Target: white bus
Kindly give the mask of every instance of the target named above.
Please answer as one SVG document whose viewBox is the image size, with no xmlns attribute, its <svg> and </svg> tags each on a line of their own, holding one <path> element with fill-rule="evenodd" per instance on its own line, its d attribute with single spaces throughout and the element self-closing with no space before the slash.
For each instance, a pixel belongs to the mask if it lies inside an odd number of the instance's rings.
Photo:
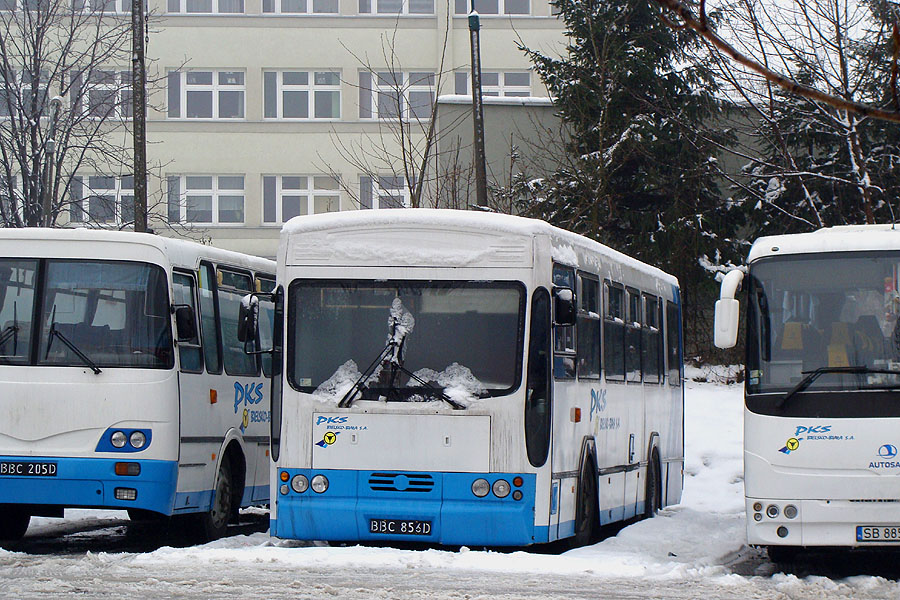
<svg viewBox="0 0 900 600">
<path fill-rule="evenodd" d="M 2 540 L 16 540 L 25 533 L 32 515 L 61 516 L 66 507 L 127 509 L 132 518 L 190 514 L 200 538 L 219 537 L 240 506 L 268 503 L 269 390 L 262 372 L 271 371 L 271 357 L 248 356 L 235 336 L 240 299 L 249 292 L 274 289 L 274 262 L 193 243 L 144 234 L 77 229 L 0 229 L 0 536 Z"/>
<path fill-rule="evenodd" d="M 273 385 L 272 449 L 274 464 L 270 532 L 279 538 L 336 541 L 409 540 L 450 545 L 519 546 L 568 538 L 579 545 L 589 541 L 600 525 L 647 515 L 680 499 L 683 479 L 683 401 L 679 288 L 676 278 L 590 240 L 531 219 L 489 213 L 422 209 L 400 209 L 299 217 L 285 225 L 279 248 L 275 362 L 283 365 L 283 386 Z"/>
<path fill-rule="evenodd" d="M 747 260 L 746 311 L 746 370 L 744 427 L 744 467 L 748 542 L 752 545 L 768 547 L 772 560 L 788 559 L 801 547 L 890 545 L 900 543 L 900 394 L 900 232 L 892 227 L 871 225 L 827 228 L 811 233 L 760 238 L 753 244 Z M 739 306 L 735 296 L 745 274 L 736 270 L 726 275 L 716 307 L 716 345 L 725 348 L 736 344 Z"/>
</svg>

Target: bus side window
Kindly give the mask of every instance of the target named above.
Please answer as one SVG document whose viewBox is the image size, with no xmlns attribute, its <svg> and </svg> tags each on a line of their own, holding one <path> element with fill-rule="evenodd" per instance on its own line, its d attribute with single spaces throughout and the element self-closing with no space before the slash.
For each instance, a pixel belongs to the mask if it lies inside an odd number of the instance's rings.
<svg viewBox="0 0 900 600">
<path fill-rule="evenodd" d="M 553 369 L 554 377 L 560 379 L 570 379 L 576 377 L 576 343 L 574 326 L 555 326 L 554 331 L 554 365 Z M 567 287 L 575 292 L 575 273 L 573 268 L 554 264 L 553 269 L 553 282 L 555 286 Z"/>
<path fill-rule="evenodd" d="M 642 332 L 642 369 L 644 382 L 651 383 L 660 383 L 661 370 L 660 366 L 661 358 L 660 350 L 661 346 L 660 341 L 661 335 L 660 306 L 659 299 L 654 296 L 645 294 L 643 298 L 644 302 L 644 318 Z"/>
<path fill-rule="evenodd" d="M 624 288 L 619 284 L 606 281 L 604 285 L 606 303 L 604 321 L 604 361 L 607 380 L 624 381 L 625 373 L 624 346 L 625 331 Z"/>
<path fill-rule="evenodd" d="M 627 314 L 625 332 L 625 362 L 626 382 L 641 382 L 641 337 L 642 317 L 640 292 L 630 288 L 626 290 L 627 296 Z"/>
<path fill-rule="evenodd" d="M 550 332 L 551 328 L 550 305 L 550 296 L 546 288 L 538 288 L 533 295 L 528 345 L 526 395 L 524 420 L 526 448 L 529 461 L 535 467 L 541 467 L 546 461 L 550 444 L 551 422 Z"/>
<path fill-rule="evenodd" d="M 220 374 L 222 370 L 218 323 L 219 319 L 214 284 L 214 271 L 212 265 L 203 263 L 199 268 L 199 290 L 202 344 L 206 369 L 209 374 Z"/>
<path fill-rule="evenodd" d="M 669 384 L 675 386 L 681 385 L 681 351 L 679 338 L 680 324 L 680 308 L 672 302 L 666 301 L 666 340 Z"/>
<path fill-rule="evenodd" d="M 195 335 L 194 339 L 181 341 L 177 343 L 182 371 L 186 372 L 199 373 L 203 371 L 203 357 L 199 337 Z M 198 313 L 195 298 L 195 284 L 193 276 L 175 272 L 173 276 L 174 305 L 186 305 L 191 308 L 196 318 Z"/>
<path fill-rule="evenodd" d="M 579 378 L 597 379 L 600 375 L 600 319 L 599 296 L 599 281 L 582 273 L 578 273 L 579 288 L 578 293 L 577 336 L 576 344 L 577 352 L 577 369 Z"/>
<path fill-rule="evenodd" d="M 252 292 L 252 277 L 248 274 L 219 268 L 218 273 L 218 303 L 220 314 L 220 335 L 222 342 L 225 373 L 232 376 L 257 376 L 259 371 L 256 355 L 249 355 L 244 352 L 244 344 L 237 338 L 237 328 L 240 304 L 243 297 Z"/>
</svg>

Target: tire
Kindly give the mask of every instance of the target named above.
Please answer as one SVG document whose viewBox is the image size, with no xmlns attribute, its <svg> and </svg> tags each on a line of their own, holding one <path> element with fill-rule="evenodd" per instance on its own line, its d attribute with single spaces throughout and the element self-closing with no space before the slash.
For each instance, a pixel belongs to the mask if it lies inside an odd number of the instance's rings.
<svg viewBox="0 0 900 600">
<path fill-rule="evenodd" d="M 659 460 L 658 454 L 654 449 L 648 467 L 645 500 L 645 505 L 644 518 L 653 518 L 662 507 L 662 491 Z"/>
<path fill-rule="evenodd" d="M 570 547 L 574 548 L 587 545 L 593 541 L 599 528 L 598 517 L 597 484 L 598 485 L 597 473 L 591 460 L 587 460 L 579 477 L 575 524 L 575 534 L 570 540 Z"/>
<path fill-rule="evenodd" d="M 30 521 L 31 515 L 22 507 L 18 505 L 5 504 L 0 506 L 0 541 L 17 541 L 21 539 L 27 531 Z"/>
<path fill-rule="evenodd" d="M 235 509 L 234 499 L 232 465 L 230 458 L 226 455 L 222 459 L 219 469 L 212 505 L 209 512 L 198 514 L 198 538 L 203 542 L 212 541 L 223 537 L 226 532 L 228 524 L 231 520 Z"/>
</svg>

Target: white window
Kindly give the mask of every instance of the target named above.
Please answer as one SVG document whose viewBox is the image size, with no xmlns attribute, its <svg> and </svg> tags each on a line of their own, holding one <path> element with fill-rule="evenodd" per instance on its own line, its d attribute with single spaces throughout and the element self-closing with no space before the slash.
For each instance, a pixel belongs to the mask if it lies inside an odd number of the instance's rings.
<svg viewBox="0 0 900 600">
<path fill-rule="evenodd" d="M 435 97 L 435 73 L 421 72 L 398 73 L 394 72 L 377 72 L 361 71 L 359 75 L 360 79 L 360 119 L 396 119 L 426 121 L 430 120 Z"/>
<path fill-rule="evenodd" d="M 263 0 L 262 5 L 263 13 L 278 14 L 339 14 L 339 5 L 338 0 Z"/>
<path fill-rule="evenodd" d="M 167 0 L 167 13 L 206 14 L 243 14 L 245 11 L 244 0 Z"/>
<path fill-rule="evenodd" d="M 434 15 L 434 0 L 359 0 L 358 5 L 358 13 L 363 14 L 411 15 Z"/>
<path fill-rule="evenodd" d="M 481 15 L 530 15 L 530 0 L 474 0 L 475 6 L 475 10 Z M 465 15 L 470 12 L 472 4 L 472 0 L 455 0 L 455 13 L 458 15 Z"/>
<path fill-rule="evenodd" d="M 507 71 L 503 72 L 491 71 L 482 71 L 482 96 L 527 97 L 531 96 L 531 73 L 527 71 Z M 456 71 L 455 76 L 455 93 L 462 95 L 471 95 L 471 73 L 467 71 Z"/>
<path fill-rule="evenodd" d="M 72 0 L 72 7 L 74 11 L 79 12 L 127 13 L 131 13 L 132 7 L 132 0 Z M 146 10 L 146 0 L 143 3 Z M 30 0 L 35 2 L 38 0 Z"/>
<path fill-rule="evenodd" d="M 7 117 L 21 110 L 30 115 L 34 114 L 45 118 L 49 116 L 49 111 L 47 105 L 49 101 L 48 86 L 50 72 L 41 70 L 36 82 L 29 71 L 18 71 L 10 69 L 8 78 L 9 85 L 0 86 L 0 117 Z M 32 105 L 34 93 L 38 94 L 34 108 Z M 6 92 L 20 90 L 20 93 L 9 94 Z"/>
<path fill-rule="evenodd" d="M 360 209 L 375 209 L 406 208 L 410 207 L 410 193 L 403 176 L 385 175 L 375 177 L 364 175 L 360 177 Z"/>
<path fill-rule="evenodd" d="M 243 71 L 172 71 L 168 73 L 168 118 L 205 119 L 243 119 L 245 115 L 245 77 Z"/>
<path fill-rule="evenodd" d="M 76 223 L 85 223 L 117 226 L 134 222 L 134 181 L 132 176 L 120 176 L 91 175 L 73 177 L 70 186 L 71 200 L 69 214 L 70 221 Z"/>
<path fill-rule="evenodd" d="M 167 176 L 167 196 L 169 221 L 175 223 L 215 225 L 225 225 L 242 224 L 244 220 L 244 175 L 189 175 L 185 176 Z"/>
<path fill-rule="evenodd" d="M 130 71 L 99 70 L 86 74 L 80 73 L 73 77 L 72 94 L 71 100 L 76 112 L 91 118 L 102 119 L 116 118 L 121 119 L 130 119 L 132 115 L 132 75 Z"/>
<path fill-rule="evenodd" d="M 340 188 L 339 181 L 333 177 L 325 176 L 272 175 L 263 177 L 263 223 L 281 225 L 295 216 L 336 212 L 340 210 Z"/>
<path fill-rule="evenodd" d="M 268 119 L 340 119 L 341 89 L 340 72 L 331 71 L 285 71 L 275 72 L 264 72 L 264 117 Z"/>
</svg>

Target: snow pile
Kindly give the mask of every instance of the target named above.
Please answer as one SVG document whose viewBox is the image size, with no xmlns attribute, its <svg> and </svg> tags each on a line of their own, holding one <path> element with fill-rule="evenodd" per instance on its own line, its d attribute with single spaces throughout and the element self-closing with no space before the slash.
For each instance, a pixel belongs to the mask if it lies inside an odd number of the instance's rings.
<svg viewBox="0 0 900 600">
<path fill-rule="evenodd" d="M 321 384 L 313 393 L 314 397 L 319 400 L 333 402 L 338 402 L 351 390 L 356 382 L 362 375 L 355 361 L 348 360 L 338 368 L 332 376 Z M 372 377 L 377 377 L 381 368 L 380 364 Z"/>
<path fill-rule="evenodd" d="M 446 395 L 460 404 L 467 405 L 486 393 L 486 388 L 474 375 L 470 369 L 455 362 L 441 372 L 426 368 L 416 371 L 413 375 L 424 381 L 436 384 L 441 387 Z M 410 386 L 418 385 L 416 381 L 411 380 Z"/>
</svg>

